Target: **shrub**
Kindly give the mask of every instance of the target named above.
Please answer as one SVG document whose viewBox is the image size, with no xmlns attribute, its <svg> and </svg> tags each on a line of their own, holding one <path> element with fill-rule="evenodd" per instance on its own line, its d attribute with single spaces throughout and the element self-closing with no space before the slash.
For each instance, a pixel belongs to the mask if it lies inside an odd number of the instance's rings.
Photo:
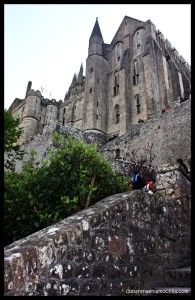
<svg viewBox="0 0 195 300">
<path fill-rule="evenodd" d="M 7 244 L 61 220 L 78 211 L 89 206 L 110 195 L 126 191 L 128 190 L 127 179 L 120 173 L 112 170 L 111 164 L 107 161 L 98 153 L 95 145 L 88 145 L 71 137 L 65 139 L 61 134 L 55 133 L 53 137 L 53 142 L 57 148 L 49 154 L 49 160 L 44 162 L 40 168 L 33 164 L 33 154 L 28 162 L 23 164 L 23 169 L 21 173 L 16 173 L 13 171 L 7 171 L 5 175 L 5 239 Z"/>
</svg>

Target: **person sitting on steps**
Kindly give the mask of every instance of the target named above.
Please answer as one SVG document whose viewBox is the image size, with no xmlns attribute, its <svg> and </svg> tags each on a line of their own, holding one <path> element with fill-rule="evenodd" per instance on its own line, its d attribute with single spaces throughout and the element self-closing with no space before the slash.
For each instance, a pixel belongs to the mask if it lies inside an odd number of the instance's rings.
<svg viewBox="0 0 195 300">
<path fill-rule="evenodd" d="M 143 189 L 143 191 L 149 193 L 149 194 L 153 194 L 154 192 L 154 182 L 152 180 L 148 180 L 147 179 L 146 184 Z"/>
</svg>

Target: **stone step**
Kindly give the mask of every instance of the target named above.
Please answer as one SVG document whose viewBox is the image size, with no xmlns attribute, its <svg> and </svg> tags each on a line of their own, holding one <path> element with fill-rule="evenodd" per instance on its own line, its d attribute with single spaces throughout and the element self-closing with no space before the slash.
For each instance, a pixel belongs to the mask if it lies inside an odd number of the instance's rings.
<svg viewBox="0 0 195 300">
<path fill-rule="evenodd" d="M 190 287 L 191 285 L 191 266 L 187 266 L 187 267 L 174 268 L 165 270 L 165 282 L 166 286 L 173 287 L 175 286 L 180 287 Z"/>
</svg>

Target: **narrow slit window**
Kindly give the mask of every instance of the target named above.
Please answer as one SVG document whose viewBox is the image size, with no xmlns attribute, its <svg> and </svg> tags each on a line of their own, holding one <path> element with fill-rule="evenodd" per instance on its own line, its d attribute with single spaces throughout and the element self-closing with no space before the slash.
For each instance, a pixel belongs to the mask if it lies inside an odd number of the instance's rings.
<svg viewBox="0 0 195 300">
<path fill-rule="evenodd" d="M 140 114 L 141 110 L 140 98 L 139 95 L 136 95 L 136 104 L 137 114 Z"/>
<path fill-rule="evenodd" d="M 119 73 L 117 70 L 114 75 L 114 96 L 117 96 L 119 93 Z"/>
<path fill-rule="evenodd" d="M 121 158 L 120 155 L 120 149 L 117 148 L 115 151 L 115 157 L 116 159 L 120 159 Z"/>
<path fill-rule="evenodd" d="M 120 108 L 118 104 L 116 106 L 115 104 L 114 111 L 114 120 L 115 124 L 118 124 L 120 121 Z"/>
<path fill-rule="evenodd" d="M 141 44 L 140 37 L 140 32 L 137 32 L 136 35 L 136 40 L 137 48 L 139 48 Z"/>
<path fill-rule="evenodd" d="M 138 85 L 139 81 L 139 68 L 138 61 L 136 60 L 133 65 L 133 85 Z"/>
</svg>

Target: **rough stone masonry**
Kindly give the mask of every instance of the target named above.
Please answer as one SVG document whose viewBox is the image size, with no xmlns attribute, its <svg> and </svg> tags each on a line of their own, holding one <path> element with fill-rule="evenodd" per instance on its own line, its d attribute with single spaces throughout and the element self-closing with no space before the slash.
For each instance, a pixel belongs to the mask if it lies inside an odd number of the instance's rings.
<svg viewBox="0 0 195 300">
<path fill-rule="evenodd" d="M 190 220 L 182 203 L 179 198 L 172 199 L 165 197 L 158 198 L 154 195 L 145 194 L 139 190 L 111 196 L 104 199 L 93 206 L 74 215 L 56 224 L 37 232 L 6 247 L 5 252 L 5 295 L 49 296 L 72 295 L 99 295 L 128 295 L 127 291 L 131 289 L 151 289 L 164 285 L 164 270 L 168 267 L 172 267 L 187 263 L 190 257 Z"/>
</svg>

